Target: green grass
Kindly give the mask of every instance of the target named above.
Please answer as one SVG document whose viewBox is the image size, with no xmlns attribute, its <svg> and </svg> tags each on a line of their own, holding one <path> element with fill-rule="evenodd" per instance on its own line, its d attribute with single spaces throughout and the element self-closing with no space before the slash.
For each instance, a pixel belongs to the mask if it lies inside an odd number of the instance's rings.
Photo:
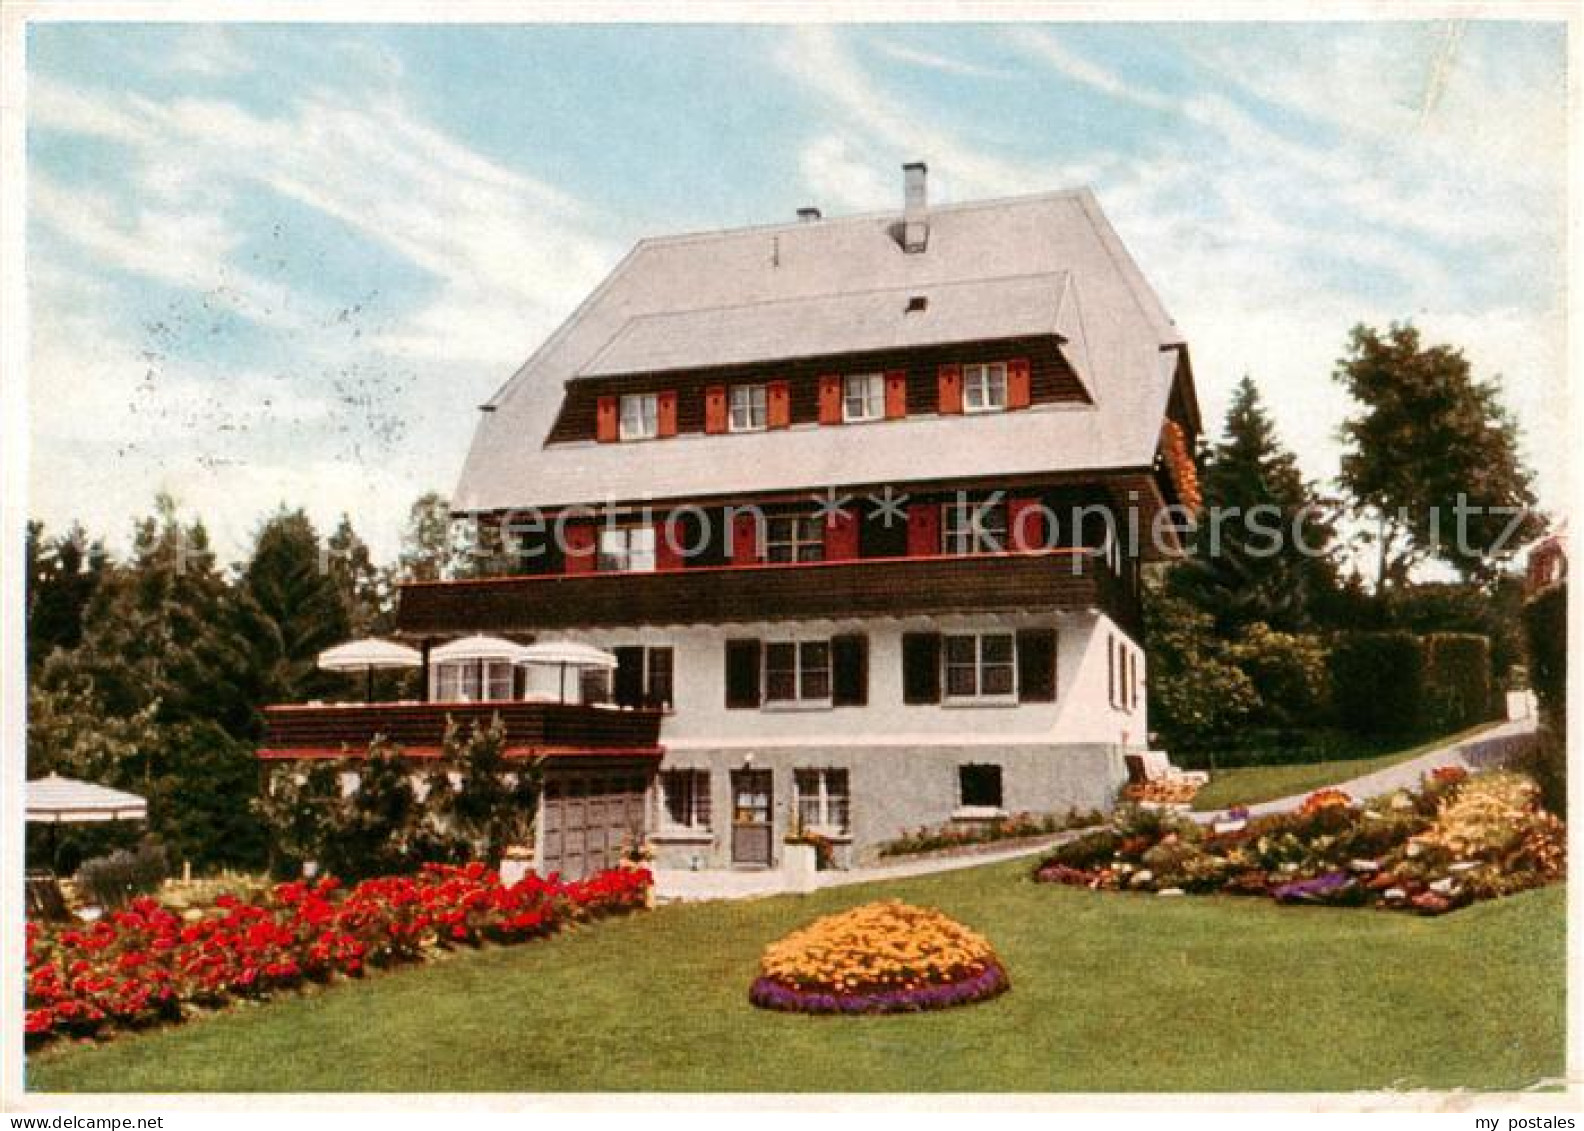
<svg viewBox="0 0 1584 1131">
<path fill-rule="evenodd" d="M 1467 739 L 1498 724 L 1487 723 L 1453 735 L 1442 736 L 1405 749 L 1395 750 L 1372 757 L 1331 760 L 1298 764 L 1238 767 L 1213 771 L 1210 782 L 1194 799 L 1193 808 L 1200 811 L 1221 810 L 1237 804 L 1254 804 L 1300 794 L 1376 772 L 1444 746 Z"/>
<path fill-rule="evenodd" d="M 29 1063 L 29 1087 L 44 1091 L 1135 1091 L 1519 1088 L 1564 1072 L 1565 894 L 1561 887 L 1478 906 L 1435 920 L 1359 910 L 1292 908 L 1230 897 L 1164 899 L 1033 884 L 1027 862 L 1010 862 L 902 881 L 747 902 L 672 906 L 526 946 L 487 950 L 92 1047 L 48 1049 Z M 989 935 L 1010 969 L 1012 991 L 989 1002 L 933 1014 L 868 1018 L 820 1018 L 758 1012 L 745 994 L 764 944 L 819 915 L 883 895 L 932 904 Z"/>
</svg>

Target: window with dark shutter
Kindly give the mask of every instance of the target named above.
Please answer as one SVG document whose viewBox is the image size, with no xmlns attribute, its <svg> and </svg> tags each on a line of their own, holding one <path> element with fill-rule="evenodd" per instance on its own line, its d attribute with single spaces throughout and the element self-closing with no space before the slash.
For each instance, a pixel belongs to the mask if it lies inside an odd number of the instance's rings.
<svg viewBox="0 0 1584 1131">
<path fill-rule="evenodd" d="M 833 706 L 864 706 L 867 701 L 867 638 L 860 634 L 835 636 L 831 641 L 833 669 Z"/>
<path fill-rule="evenodd" d="M 941 635 L 933 633 L 908 633 L 903 635 L 903 668 L 904 702 L 908 704 L 931 704 L 940 702 L 940 661 Z"/>
<path fill-rule="evenodd" d="M 746 640 L 727 640 L 725 650 L 725 696 L 727 709 L 756 708 L 760 705 L 760 673 L 761 645 L 758 639 Z"/>
<path fill-rule="evenodd" d="M 1017 632 L 1018 689 L 1020 702 L 1053 702 L 1056 698 L 1056 632 L 1052 629 L 1032 629 Z"/>
</svg>

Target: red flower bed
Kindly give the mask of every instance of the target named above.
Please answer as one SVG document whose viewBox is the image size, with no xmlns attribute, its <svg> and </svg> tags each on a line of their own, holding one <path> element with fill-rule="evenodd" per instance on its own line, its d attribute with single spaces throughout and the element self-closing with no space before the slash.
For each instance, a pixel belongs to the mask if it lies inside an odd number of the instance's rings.
<svg viewBox="0 0 1584 1131">
<path fill-rule="evenodd" d="M 427 866 L 419 875 L 371 879 L 343 893 L 334 878 L 279 884 L 257 904 L 222 895 L 213 908 L 194 918 L 181 917 L 146 897 L 83 928 L 47 929 L 33 922 L 26 927 L 27 1007 L 24 1030 L 30 1048 L 56 1035 L 89 1036 L 181 1018 L 192 1007 L 217 1008 L 234 999 L 254 997 L 340 976 L 357 977 L 367 968 L 420 960 L 434 950 L 492 942 L 510 944 L 552 933 L 564 925 L 644 908 L 653 875 L 644 869 L 609 871 L 573 884 L 531 874 L 514 885 L 502 885 L 497 874 L 477 863 L 463 867 Z"/>
</svg>

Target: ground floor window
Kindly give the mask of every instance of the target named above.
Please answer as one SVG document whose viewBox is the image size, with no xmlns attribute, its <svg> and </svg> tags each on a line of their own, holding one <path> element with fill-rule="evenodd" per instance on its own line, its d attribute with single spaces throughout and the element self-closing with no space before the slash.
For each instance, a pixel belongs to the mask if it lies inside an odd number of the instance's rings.
<svg viewBox="0 0 1584 1131">
<path fill-rule="evenodd" d="M 839 768 L 797 769 L 794 775 L 797 810 L 800 825 L 805 830 L 829 832 L 845 835 L 850 831 L 850 796 L 848 770 Z"/>
<path fill-rule="evenodd" d="M 667 824 L 677 828 L 709 830 L 711 821 L 710 790 L 710 774 L 708 770 L 682 769 L 661 772 L 659 779 L 663 815 Z"/>
<path fill-rule="evenodd" d="M 967 764 L 959 767 L 960 805 L 965 808 L 990 808 L 999 809 L 1003 807 L 1002 767 L 994 764 Z"/>
</svg>

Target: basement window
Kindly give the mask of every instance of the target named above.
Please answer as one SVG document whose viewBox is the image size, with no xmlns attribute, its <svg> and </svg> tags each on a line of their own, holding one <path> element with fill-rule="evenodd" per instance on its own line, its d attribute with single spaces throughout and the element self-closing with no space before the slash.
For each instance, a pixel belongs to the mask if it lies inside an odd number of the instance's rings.
<svg viewBox="0 0 1584 1131">
<path fill-rule="evenodd" d="M 967 764 L 959 767 L 959 788 L 961 808 L 967 810 L 1000 810 L 1003 806 L 1002 767 L 994 764 Z"/>
<path fill-rule="evenodd" d="M 928 303 L 927 297 L 922 295 L 910 296 L 905 309 L 905 314 L 920 313 L 926 311 Z"/>
</svg>

